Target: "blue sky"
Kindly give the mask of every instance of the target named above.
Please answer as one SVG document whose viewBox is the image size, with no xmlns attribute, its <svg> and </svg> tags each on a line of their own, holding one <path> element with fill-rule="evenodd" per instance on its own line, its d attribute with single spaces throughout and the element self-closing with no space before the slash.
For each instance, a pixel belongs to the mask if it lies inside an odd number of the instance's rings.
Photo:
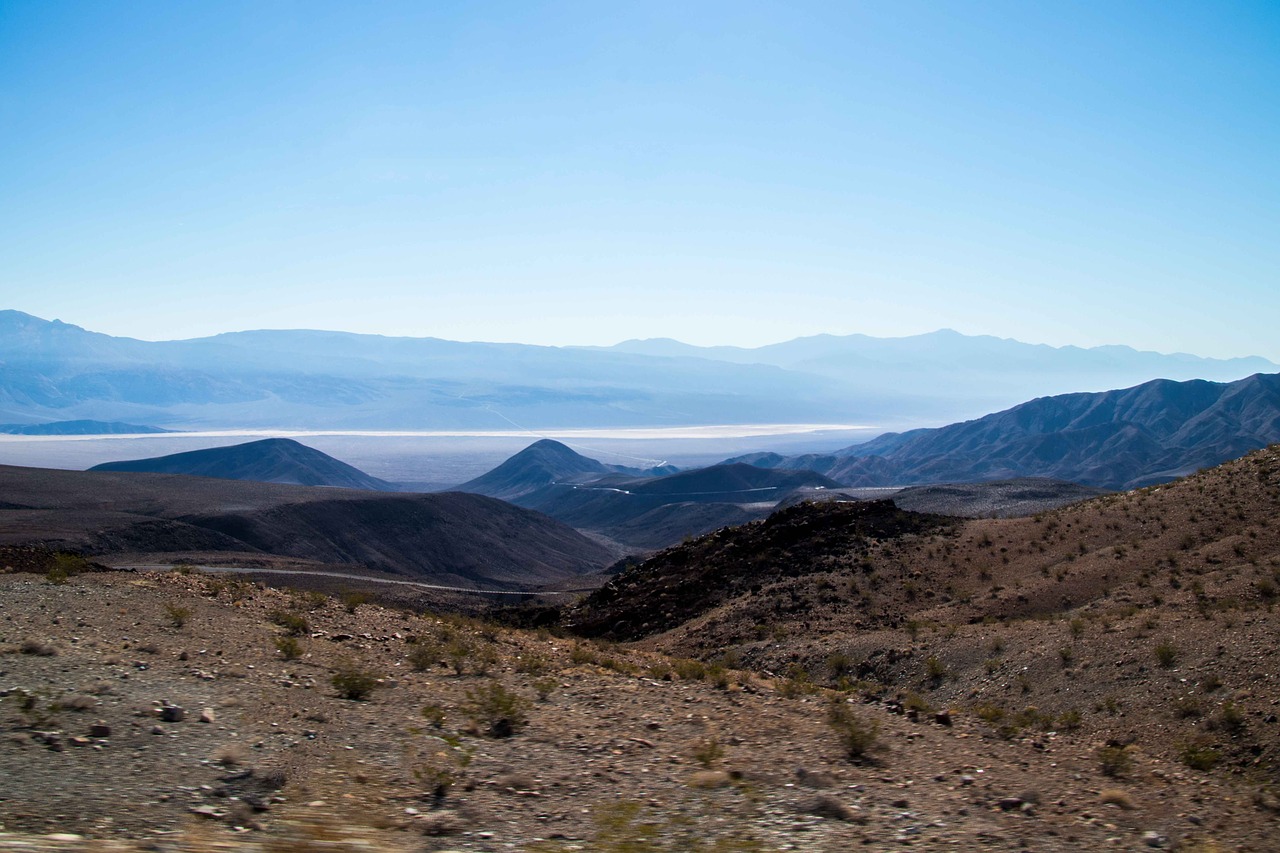
<svg viewBox="0 0 1280 853">
<path fill-rule="evenodd" d="M 0 0 L 0 305 L 110 333 L 158 340 L 250 328 L 311 328 L 554 344 L 602 343 L 664 335 L 696 343 L 760 344 L 812 333 L 914 334 L 941 327 L 1056 344 L 1123 343 L 1163 351 L 1280 357 L 1280 100 L 1280 4 L 1273 2 L 1007 2 L 673 3 L 217 2 Z"/>
</svg>

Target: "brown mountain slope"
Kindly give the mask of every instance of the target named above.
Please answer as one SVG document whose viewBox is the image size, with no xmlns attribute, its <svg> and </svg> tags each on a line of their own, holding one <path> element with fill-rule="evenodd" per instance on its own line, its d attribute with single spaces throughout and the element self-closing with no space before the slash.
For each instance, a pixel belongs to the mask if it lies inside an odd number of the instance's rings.
<svg viewBox="0 0 1280 853">
<path fill-rule="evenodd" d="M 878 537 L 835 555 L 819 544 L 771 550 L 759 525 L 663 553 L 618 577 L 570 615 L 571 623 L 607 633 L 607 622 L 651 633 L 645 646 L 707 659 L 726 656 L 761 670 L 833 685 L 861 679 L 873 695 L 905 697 L 924 706 L 949 706 L 991 718 L 991 732 L 1014 738 L 1067 725 L 1100 742 L 1114 741 L 1177 760 L 1186 755 L 1269 784 L 1280 783 L 1280 660 L 1274 639 L 1280 628 L 1275 608 L 1280 582 L 1280 448 L 1272 447 L 1172 484 L 1101 498 L 1032 518 L 959 522 L 955 528 Z M 678 599 L 698 615 L 661 634 L 670 622 L 652 619 L 650 600 L 680 586 L 682 556 L 702 555 L 699 577 L 717 582 L 721 592 Z"/>
<path fill-rule="evenodd" d="M 612 561 L 612 553 L 552 518 L 486 497 L 456 493 L 413 495 L 330 489 L 159 474 L 62 471 L 0 466 L 0 545 L 35 543 L 103 558 L 117 554 L 158 555 L 192 552 L 228 552 L 285 556 L 331 564 L 354 564 L 438 583 L 499 588 L 532 586 L 595 571 Z"/>
</svg>

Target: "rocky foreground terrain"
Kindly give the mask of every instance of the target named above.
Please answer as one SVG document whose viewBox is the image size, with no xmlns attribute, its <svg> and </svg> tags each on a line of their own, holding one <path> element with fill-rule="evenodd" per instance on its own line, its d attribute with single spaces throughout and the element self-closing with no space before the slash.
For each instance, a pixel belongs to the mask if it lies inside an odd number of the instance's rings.
<svg viewBox="0 0 1280 853">
<path fill-rule="evenodd" d="M 731 546 L 730 537 L 755 537 L 770 521 L 689 543 L 716 571 L 698 577 L 735 591 L 728 597 L 697 596 L 666 577 L 657 588 L 689 609 L 677 622 L 621 643 L 364 603 L 362 596 L 268 589 L 219 574 L 101 572 L 76 557 L 13 548 L 0 555 L 0 599 L 0 849 L 541 851 L 926 850 L 1275 850 L 1277 820 L 1277 588 L 1280 584 L 1280 452 L 1273 448 L 1170 486 L 1111 496 L 1029 519 L 950 521 L 871 507 L 845 540 L 770 535 L 778 551 Z M 647 585 L 677 558 L 666 552 L 627 572 L 567 616 L 569 625 L 606 606 L 653 605 Z M 819 525 L 836 507 L 791 507 L 772 523 Z"/>
</svg>

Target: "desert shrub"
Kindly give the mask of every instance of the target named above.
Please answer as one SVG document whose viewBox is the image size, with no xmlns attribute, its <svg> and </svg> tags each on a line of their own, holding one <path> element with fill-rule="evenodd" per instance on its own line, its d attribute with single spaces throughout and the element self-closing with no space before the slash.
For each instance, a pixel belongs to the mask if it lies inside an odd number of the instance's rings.
<svg viewBox="0 0 1280 853">
<path fill-rule="evenodd" d="M 1075 658 L 1075 652 L 1073 648 L 1069 646 L 1059 648 L 1058 653 L 1061 665 L 1065 668 L 1071 666 Z"/>
<path fill-rule="evenodd" d="M 447 659 L 457 675 L 461 676 L 466 673 L 467 663 L 474 651 L 474 646 L 466 639 L 462 637 L 456 637 L 447 643 L 444 651 Z"/>
<path fill-rule="evenodd" d="M 925 662 L 925 669 L 926 677 L 932 682 L 936 683 L 940 682 L 947 676 L 948 672 L 944 663 L 935 655 L 930 655 Z"/>
<path fill-rule="evenodd" d="M 56 647 L 50 643 L 31 639 L 23 641 L 19 647 L 19 651 L 23 654 L 44 657 L 49 657 L 54 656 L 58 653 Z"/>
<path fill-rule="evenodd" d="M 379 680 L 376 674 L 354 662 L 349 661 L 339 664 L 330 681 L 342 698 L 357 701 L 366 700 L 378 686 Z"/>
<path fill-rule="evenodd" d="M 443 728 L 446 717 L 443 708 L 435 704 L 427 704 L 422 708 L 421 713 L 425 720 L 434 728 L 438 729 Z"/>
<path fill-rule="evenodd" d="M 660 661 L 649 666 L 646 671 L 646 674 L 650 679 L 670 681 L 672 678 L 673 670 L 671 666 L 665 662 Z"/>
<path fill-rule="evenodd" d="M 218 747 L 211 756 L 211 760 L 215 763 L 225 767 L 245 766 L 250 760 L 249 750 L 240 743 L 230 743 Z"/>
<path fill-rule="evenodd" d="M 551 676 L 544 676 L 537 679 L 533 682 L 533 686 L 537 694 L 540 701 L 546 701 L 554 690 L 559 686 L 558 680 Z"/>
<path fill-rule="evenodd" d="M 1085 620 L 1079 617 L 1077 617 L 1070 620 L 1069 626 L 1072 637 L 1078 639 L 1083 635 L 1086 625 Z"/>
<path fill-rule="evenodd" d="M 528 654 L 520 657 L 516 663 L 515 668 L 517 672 L 532 675 L 540 675 L 549 671 L 551 667 L 549 661 L 541 655 L 537 654 Z"/>
<path fill-rule="evenodd" d="M 444 655 L 442 648 L 437 643 L 419 641 L 410 646 L 407 657 L 413 671 L 422 672 L 428 671 L 439 663 Z"/>
<path fill-rule="evenodd" d="M 1132 769 L 1132 757 L 1128 748 L 1118 745 L 1110 744 L 1098 748 L 1096 756 L 1100 764 L 1101 772 L 1108 777 L 1117 778 L 1127 775 Z"/>
<path fill-rule="evenodd" d="M 413 769 L 413 776 L 425 786 L 427 790 L 438 803 L 444 801 L 449 789 L 457 782 L 456 775 L 452 769 L 434 764 L 427 764 Z"/>
<path fill-rule="evenodd" d="M 1101 791 L 1099 795 L 1100 801 L 1104 804 L 1114 805 L 1123 810 L 1132 810 L 1135 806 L 1133 799 L 1126 791 L 1116 788 L 1106 788 Z"/>
<path fill-rule="evenodd" d="M 584 644 L 575 644 L 570 651 L 570 659 L 573 664 L 594 664 L 598 663 L 598 656 L 594 650 Z"/>
<path fill-rule="evenodd" d="M 1077 710 L 1073 709 L 1069 709 L 1059 714 L 1056 723 L 1057 728 L 1062 731 L 1073 731 L 1080 728 L 1082 721 L 1082 714 Z"/>
<path fill-rule="evenodd" d="M 691 750 L 692 757 L 703 767 L 708 769 L 723 757 L 725 752 L 724 747 L 714 738 L 697 742 Z"/>
<path fill-rule="evenodd" d="M 675 673 L 681 680 L 692 681 L 699 681 L 706 677 L 706 666 L 700 661 L 689 659 L 677 659 L 672 662 L 672 668 Z"/>
<path fill-rule="evenodd" d="M 475 650 L 472 659 L 474 672 L 478 675 L 486 675 L 499 661 L 499 656 L 497 650 L 491 645 L 484 645 Z"/>
<path fill-rule="evenodd" d="M 1173 710 L 1176 717 L 1184 719 L 1198 717 L 1202 715 L 1203 709 L 1201 702 L 1194 697 L 1188 696 L 1178 698 L 1175 702 Z"/>
<path fill-rule="evenodd" d="M 340 599 L 344 607 L 348 613 L 354 614 L 361 605 L 369 603 L 371 599 L 371 595 L 364 591 L 349 590 L 340 593 Z"/>
<path fill-rule="evenodd" d="M 290 634 L 275 637 L 275 646 L 277 650 L 285 660 L 295 660 L 301 657 L 303 652 L 301 643 L 297 637 Z"/>
<path fill-rule="evenodd" d="M 1221 758 L 1221 753 L 1201 739 L 1193 739 L 1182 744 L 1179 750 L 1179 758 L 1186 767 L 1205 772 L 1212 770 Z"/>
<path fill-rule="evenodd" d="M 719 663 L 713 663 L 707 667 L 706 675 L 709 682 L 718 689 L 727 690 L 730 686 L 732 680 L 728 669 Z"/>
<path fill-rule="evenodd" d="M 1171 668 L 1176 664 L 1178 657 L 1178 649 L 1171 643 L 1166 641 L 1159 644 L 1155 647 L 1155 654 L 1157 661 L 1162 668 Z"/>
<path fill-rule="evenodd" d="M 786 677 L 776 684 L 775 688 L 778 694 L 787 698 L 796 698 L 814 693 L 818 688 L 813 683 L 807 670 L 797 664 L 792 664 L 788 669 Z"/>
<path fill-rule="evenodd" d="M 55 704 L 56 709 L 77 712 L 83 712 L 93 708 L 99 703 L 91 696 L 83 694 L 73 694 L 60 698 Z"/>
<path fill-rule="evenodd" d="M 181 629 L 187 623 L 193 612 L 191 608 L 171 603 L 165 604 L 166 615 L 171 626 L 176 629 Z"/>
<path fill-rule="evenodd" d="M 273 623 L 284 629 L 289 636 L 302 636 L 310 634 L 311 628 L 305 616 L 297 612 L 282 610 L 275 610 L 268 614 L 268 619 Z"/>
<path fill-rule="evenodd" d="M 64 584 L 72 576 L 88 571 L 91 567 L 89 561 L 78 555 L 58 551 L 51 559 L 46 572 L 46 580 L 53 584 Z"/>
<path fill-rule="evenodd" d="M 837 735 L 849 759 L 856 762 L 869 761 L 878 737 L 879 726 L 877 722 L 864 720 L 845 702 L 836 700 L 828 708 L 828 722 Z"/>
<path fill-rule="evenodd" d="M 1245 729 L 1245 714 L 1239 706 L 1230 701 L 1225 701 L 1221 707 L 1218 714 L 1213 721 L 1215 728 L 1219 728 L 1231 734 L 1237 734 Z"/>
<path fill-rule="evenodd" d="M 464 710 L 481 731 L 491 737 L 502 738 L 514 735 L 527 725 L 527 700 L 515 692 L 508 690 L 498 681 L 490 681 L 486 684 L 467 690 Z"/>
</svg>

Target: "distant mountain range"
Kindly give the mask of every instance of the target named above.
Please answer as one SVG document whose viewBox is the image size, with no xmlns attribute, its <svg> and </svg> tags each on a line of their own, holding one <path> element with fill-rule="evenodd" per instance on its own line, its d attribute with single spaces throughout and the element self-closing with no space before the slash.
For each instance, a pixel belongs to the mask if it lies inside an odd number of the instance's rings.
<svg viewBox="0 0 1280 853">
<path fill-rule="evenodd" d="M 25 425 L 57 420 L 123 421 L 179 428 L 487 429 L 747 423 L 832 423 L 905 425 L 970 417 L 1038 395 L 1119 387 L 1152 378 L 1230 380 L 1280 367 L 1260 358 L 1219 360 L 1141 352 L 1125 347 L 1057 348 L 945 331 L 903 338 L 817 336 L 750 350 L 728 347 L 697 348 L 671 341 L 629 341 L 611 348 L 552 347 L 388 337 L 320 331 L 249 331 L 183 341 L 149 342 L 111 336 L 9 310 L 0 312 L 0 420 Z"/>
<path fill-rule="evenodd" d="M 662 471 L 643 473 L 617 469 L 581 455 L 559 442 L 541 439 L 491 471 L 457 489 L 504 498 L 520 506 L 550 515 L 576 528 L 601 535 L 630 548 L 656 548 L 677 542 L 686 536 L 763 517 L 784 500 L 838 485 L 830 479 L 811 471 L 766 470 L 743 464 L 722 465 L 673 473 Z"/>
<path fill-rule="evenodd" d="M 71 420 L 32 424 L 0 424 L 0 434 L 43 436 L 84 435 L 135 435 L 168 433 L 173 431 L 156 427 L 118 422 L 108 422 L 93 420 Z"/>
<path fill-rule="evenodd" d="M 288 557 L 328 566 L 357 565 L 434 583 L 484 589 L 520 589 L 571 579 L 598 571 L 614 560 L 614 553 L 549 517 L 483 496 L 457 493 L 415 495 L 307 487 L 151 473 L 57 470 L 0 466 L 0 545 L 35 545 L 94 556 L 128 555 L 141 562 L 166 559 L 189 562 L 206 553 L 226 555 L 226 559 L 254 561 L 258 557 Z"/>
<path fill-rule="evenodd" d="M 1108 489 L 1125 489 L 1171 480 L 1280 441 L 1280 375 L 1256 375 L 1231 383 L 1157 380 L 1122 390 L 1039 398 L 985 417 L 940 428 L 893 433 L 831 453 L 787 457 L 776 454 L 757 453 L 726 460 L 770 468 L 815 470 L 847 486 L 877 486 L 993 480 L 1021 477 L 1051 477 Z"/>
<path fill-rule="evenodd" d="M 396 491 L 396 487 L 319 451 L 291 439 L 272 438 L 229 446 L 198 450 L 144 459 L 104 463 L 89 469 L 98 471 L 148 472 L 309 486 L 323 486 L 374 491 Z"/>
</svg>

